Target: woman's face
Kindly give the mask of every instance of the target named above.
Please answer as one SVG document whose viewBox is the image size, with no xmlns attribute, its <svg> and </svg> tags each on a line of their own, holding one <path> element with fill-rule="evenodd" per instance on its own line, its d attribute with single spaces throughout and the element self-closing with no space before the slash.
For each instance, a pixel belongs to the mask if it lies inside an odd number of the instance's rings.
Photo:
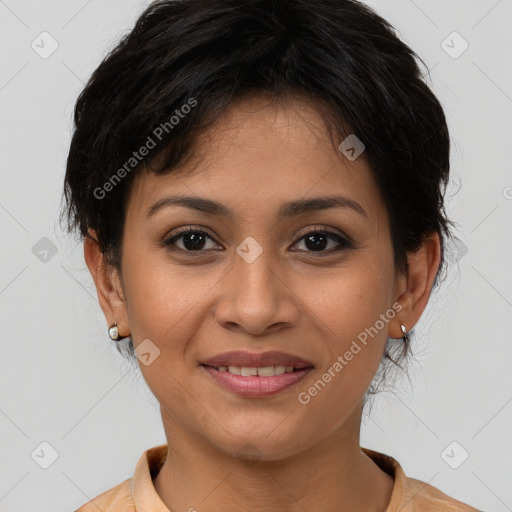
<svg viewBox="0 0 512 512">
<path fill-rule="evenodd" d="M 314 108 L 298 100 L 278 107 L 261 96 L 233 105 L 224 118 L 199 139 L 194 158 L 183 170 L 160 177 L 150 173 L 136 175 L 127 206 L 123 243 L 122 274 L 124 305 L 115 312 L 121 333 L 131 333 L 144 378 L 160 404 L 166 429 L 191 433 L 228 454 L 256 453 L 266 460 L 275 460 L 304 450 L 332 436 L 357 436 L 363 397 L 379 365 L 388 336 L 401 337 L 397 300 L 404 289 L 402 276 L 395 273 L 388 219 L 383 200 L 362 157 L 351 161 L 333 147 Z M 274 394 L 256 395 L 248 385 L 246 396 L 225 387 L 201 363 L 227 351 L 247 351 L 254 354 L 278 350 L 308 361 L 314 368 L 302 372 L 301 380 Z M 150 213 L 152 206 L 170 196 L 187 196 L 222 205 L 222 211 L 203 211 L 180 204 L 164 204 Z M 284 205 L 334 196 L 346 198 L 335 206 L 316 209 L 288 208 Z M 188 227 L 208 232 L 178 236 L 178 231 Z M 322 232 L 308 237 L 314 228 Z"/>
</svg>

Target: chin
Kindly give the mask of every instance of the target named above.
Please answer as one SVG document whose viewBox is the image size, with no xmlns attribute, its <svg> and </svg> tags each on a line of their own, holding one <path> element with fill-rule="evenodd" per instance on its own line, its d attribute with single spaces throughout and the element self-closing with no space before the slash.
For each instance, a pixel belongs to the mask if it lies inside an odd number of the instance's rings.
<svg viewBox="0 0 512 512">
<path fill-rule="evenodd" d="M 280 430 L 279 431 L 275 428 L 278 423 L 269 423 L 268 428 L 260 425 L 257 430 L 252 429 L 250 431 L 245 428 L 241 431 L 235 431 L 226 428 L 226 432 L 230 433 L 233 435 L 221 436 L 224 438 L 213 443 L 222 451 L 233 457 L 254 461 L 275 461 L 284 459 L 297 453 L 302 448 L 298 445 L 299 433 Z"/>
</svg>

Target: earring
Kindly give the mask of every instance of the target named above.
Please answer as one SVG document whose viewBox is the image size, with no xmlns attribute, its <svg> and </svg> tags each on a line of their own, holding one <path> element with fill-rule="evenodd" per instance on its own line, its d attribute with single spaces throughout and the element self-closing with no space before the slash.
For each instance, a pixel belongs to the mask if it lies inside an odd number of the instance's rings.
<svg viewBox="0 0 512 512">
<path fill-rule="evenodd" d="M 404 325 L 400 325 L 401 329 L 403 333 L 403 338 L 404 343 L 409 343 L 410 340 L 409 337 L 408 333 Z"/>
<path fill-rule="evenodd" d="M 113 325 L 109 327 L 108 332 L 109 336 L 112 340 L 117 341 L 119 340 L 119 331 L 117 326 L 117 322 L 113 322 L 115 323 Z"/>
</svg>

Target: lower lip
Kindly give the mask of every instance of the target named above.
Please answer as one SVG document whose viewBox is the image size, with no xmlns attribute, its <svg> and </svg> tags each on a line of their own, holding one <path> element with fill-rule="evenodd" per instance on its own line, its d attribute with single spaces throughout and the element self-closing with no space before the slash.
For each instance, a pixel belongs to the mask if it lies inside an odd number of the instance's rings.
<svg viewBox="0 0 512 512">
<path fill-rule="evenodd" d="M 225 388 L 243 397 L 262 397 L 275 395 L 299 382 L 313 369 L 312 367 L 306 368 L 291 372 L 268 377 L 252 376 L 241 376 L 232 374 L 227 371 L 222 372 L 210 366 L 201 365 L 203 369 Z"/>
</svg>

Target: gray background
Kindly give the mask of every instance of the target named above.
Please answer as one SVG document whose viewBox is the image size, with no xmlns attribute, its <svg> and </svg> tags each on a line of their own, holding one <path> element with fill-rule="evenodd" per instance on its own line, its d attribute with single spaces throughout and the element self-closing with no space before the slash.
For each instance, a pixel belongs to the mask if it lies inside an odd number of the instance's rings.
<svg viewBox="0 0 512 512">
<path fill-rule="evenodd" d="M 57 222 L 74 102 L 83 85 L 109 48 L 131 26 L 147 3 L 140 0 L 80 0 L 56 1 L 0 0 L 0 136 L 1 160 L 0 216 L 1 242 L 0 291 L 1 344 L 0 373 L 0 511 L 68 512 L 131 476 L 142 451 L 165 441 L 157 404 L 136 369 L 132 369 L 113 351 L 91 278 L 83 260 L 82 246 L 61 231 Z M 416 330 L 415 348 L 419 363 L 411 366 L 412 390 L 405 379 L 394 394 L 380 395 L 370 419 L 365 415 L 360 444 L 395 456 L 409 476 L 431 483 L 448 494 L 486 511 L 512 511 L 512 409 L 511 362 L 512 272 L 509 265 L 512 246 L 512 174 L 511 169 L 512 85 L 511 50 L 512 0 L 389 0 L 367 2 L 396 26 L 402 38 L 423 57 L 431 71 L 432 87 L 444 105 L 451 130 L 453 182 L 448 193 L 448 212 L 459 224 L 460 244 L 452 247 L 450 277 L 431 301 Z M 59 47 L 44 59 L 41 53 L 52 49 L 53 39 Z M 58 458 L 45 470 L 41 466 L 51 462 L 54 449 Z M 460 465 L 466 451 L 470 456 Z"/>
</svg>

